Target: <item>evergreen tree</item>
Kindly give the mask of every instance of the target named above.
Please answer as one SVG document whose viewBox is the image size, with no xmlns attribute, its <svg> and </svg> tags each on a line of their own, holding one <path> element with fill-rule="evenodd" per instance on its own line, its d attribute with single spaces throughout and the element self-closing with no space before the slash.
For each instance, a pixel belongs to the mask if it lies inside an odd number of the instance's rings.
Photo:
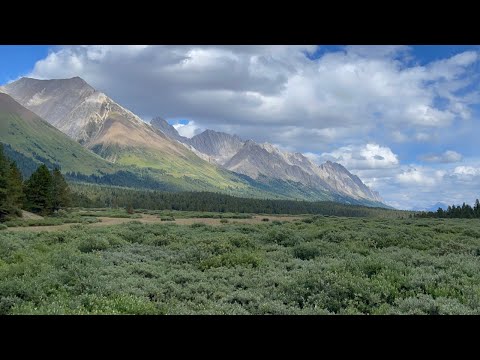
<svg viewBox="0 0 480 360">
<path fill-rule="evenodd" d="M 24 199 L 23 186 L 23 181 L 22 174 L 14 162 L 9 163 L 9 173 L 7 179 L 7 191 L 8 189 L 7 198 L 7 205 L 13 211 L 18 213 L 22 207 Z"/>
<path fill-rule="evenodd" d="M 53 195 L 52 197 L 53 181 L 52 176 L 46 165 L 43 164 L 35 171 L 25 185 L 26 206 L 27 210 L 44 215 L 52 213 L 53 207 Z"/>
<path fill-rule="evenodd" d="M 70 206 L 71 200 L 71 193 L 68 185 L 63 176 L 58 168 L 55 168 L 52 174 L 52 208 L 54 212 L 62 208 Z"/>
<path fill-rule="evenodd" d="M 2 144 L 0 144 L 0 220 L 6 217 L 9 213 L 7 202 L 8 194 L 7 186 L 8 182 L 9 169 L 9 165 L 7 160 L 4 154 Z"/>
<path fill-rule="evenodd" d="M 0 220 L 4 220 L 9 216 L 21 216 L 21 212 L 20 210 L 23 201 L 22 176 L 19 170 L 14 162 L 11 162 L 6 158 L 3 147 L 0 143 Z"/>
</svg>

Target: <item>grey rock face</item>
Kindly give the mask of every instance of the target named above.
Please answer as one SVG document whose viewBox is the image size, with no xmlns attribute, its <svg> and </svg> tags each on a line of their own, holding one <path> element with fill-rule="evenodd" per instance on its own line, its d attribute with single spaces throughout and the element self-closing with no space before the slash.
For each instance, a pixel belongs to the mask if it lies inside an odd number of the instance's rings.
<svg viewBox="0 0 480 360">
<path fill-rule="evenodd" d="M 23 78 L 5 86 L 4 90 L 22 105 L 29 109 L 72 138 L 83 144 L 94 138 L 106 118 L 113 112 L 117 113 L 131 121 L 138 124 L 144 122 L 139 118 L 116 103 L 103 93 L 97 91 L 79 77 L 68 79 L 42 80 Z"/>
<path fill-rule="evenodd" d="M 223 165 L 230 159 L 244 146 L 244 142 L 237 136 L 211 130 L 207 130 L 191 138 L 188 143 L 201 152 L 207 155 L 211 158 L 218 164 Z"/>
<path fill-rule="evenodd" d="M 164 119 L 160 117 L 155 117 L 157 118 L 152 119 L 150 123 L 150 125 L 159 130 L 172 139 L 174 139 L 183 143 L 188 144 L 190 139 L 186 137 L 180 135 L 177 130 Z"/>
<path fill-rule="evenodd" d="M 149 126 L 137 116 L 121 106 L 104 94 L 97 91 L 79 77 L 69 79 L 51 80 L 40 80 L 24 78 L 0 88 L 22 105 L 40 116 L 57 128 L 85 146 L 92 148 L 99 144 L 119 143 L 134 146 L 147 146 L 172 155 L 185 157 L 191 151 L 206 161 L 222 166 L 227 169 L 257 179 L 262 176 L 277 179 L 294 181 L 311 187 L 354 198 L 383 202 L 379 194 L 371 190 L 356 176 L 339 164 L 330 162 L 318 165 L 300 153 L 283 152 L 271 144 L 258 144 L 251 140 L 245 142 L 237 136 L 211 130 L 207 130 L 189 139 L 180 135 L 177 130 L 162 118 L 154 118 Z"/>
<path fill-rule="evenodd" d="M 246 175 L 254 179 L 264 176 L 270 178 L 294 181 L 313 188 L 327 191 L 356 199 L 363 199 L 384 202 L 378 193 L 368 188 L 357 176 L 352 174 L 340 164 L 330 162 L 320 165 L 315 163 L 300 153 L 283 152 L 271 144 L 259 144 L 251 140 L 244 141 L 237 136 L 211 130 L 207 130 L 191 139 L 180 136 L 176 130 L 162 118 L 153 119 L 151 124 L 162 131 L 168 136 L 181 142 L 199 156 L 206 160 L 217 164 L 231 171 Z"/>
<path fill-rule="evenodd" d="M 332 188 L 339 193 L 355 198 L 363 198 L 375 201 L 381 202 L 385 201 L 380 197 L 379 192 L 373 191 L 362 182 L 358 176 L 352 174 L 344 167 L 340 164 L 328 161 L 319 167 L 324 174 L 325 181 L 329 183 Z"/>
</svg>

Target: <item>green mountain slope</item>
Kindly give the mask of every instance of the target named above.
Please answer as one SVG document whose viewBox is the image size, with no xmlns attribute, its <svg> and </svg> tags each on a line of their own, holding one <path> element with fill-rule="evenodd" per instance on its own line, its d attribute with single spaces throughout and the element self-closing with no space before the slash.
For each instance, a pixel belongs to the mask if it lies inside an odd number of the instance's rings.
<svg viewBox="0 0 480 360">
<path fill-rule="evenodd" d="M 300 184 L 289 181 L 266 179 L 255 180 L 208 163 L 180 144 L 170 140 L 162 133 L 146 124 L 134 124 L 112 110 L 94 137 L 86 144 L 92 151 L 69 137 L 17 102 L 10 96 L 0 92 L 0 142 L 4 144 L 7 155 L 18 163 L 26 176 L 42 163 L 46 163 L 48 167 L 59 166 L 70 181 L 75 181 L 133 188 L 140 188 L 170 191 L 202 191 L 219 192 L 236 196 L 277 199 L 320 200 L 331 200 L 348 203 L 350 199 L 335 199 L 331 194 L 320 191 L 314 191 Z M 368 204 L 376 207 L 383 204 Z"/>
<path fill-rule="evenodd" d="M 114 170 L 114 166 L 97 155 L 92 153 L 45 121 L 32 112 L 23 107 L 7 94 L 0 93 L 0 142 L 10 145 L 11 149 L 39 163 L 59 164 L 63 172 L 77 172 L 85 174 L 90 174 L 109 173 Z"/>
</svg>

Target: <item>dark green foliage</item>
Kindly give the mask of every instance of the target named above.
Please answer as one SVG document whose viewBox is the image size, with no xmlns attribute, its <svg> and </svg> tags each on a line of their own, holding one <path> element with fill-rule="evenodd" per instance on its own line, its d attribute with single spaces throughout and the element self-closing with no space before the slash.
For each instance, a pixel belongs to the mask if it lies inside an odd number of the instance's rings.
<svg viewBox="0 0 480 360">
<path fill-rule="evenodd" d="M 293 222 L 249 224 L 228 223 L 221 226 L 196 225 L 184 226 L 163 223 L 150 225 L 134 222 L 108 227 L 93 227 L 77 225 L 69 230 L 46 233 L 0 231 L 0 313 L 7 314 L 480 314 L 480 271 L 478 265 L 480 250 L 480 223 L 475 219 L 378 219 L 327 217 L 310 217 L 311 222 Z"/>
<path fill-rule="evenodd" d="M 309 260 L 314 258 L 319 255 L 320 255 L 320 251 L 319 247 L 315 244 L 309 243 L 303 243 L 298 245 L 293 248 L 293 253 L 295 257 L 300 259 L 303 260 Z"/>
<path fill-rule="evenodd" d="M 435 212 L 423 212 L 415 214 L 415 217 L 422 218 L 480 218 L 480 202 L 477 198 L 473 207 L 465 203 L 462 204 L 462 206 L 448 206 L 447 211 L 440 208 Z"/>
<path fill-rule="evenodd" d="M 161 216 L 161 221 L 175 221 L 175 218 L 170 216 L 163 216 L 162 218 Z"/>
<path fill-rule="evenodd" d="M 46 215 L 53 212 L 53 180 L 52 175 L 46 166 L 47 165 L 41 165 L 32 175 L 25 185 L 26 209 L 32 212 Z"/>
<path fill-rule="evenodd" d="M 73 206 L 80 207 L 91 207 L 100 208 L 109 207 L 113 208 L 131 206 L 137 209 L 193 211 L 223 213 L 227 212 L 238 213 L 239 217 L 246 213 L 269 214 L 315 214 L 360 217 L 381 217 L 392 218 L 407 217 L 409 212 L 353 205 L 347 205 L 328 201 L 319 202 L 241 198 L 218 193 L 200 192 L 166 192 L 129 189 L 87 185 L 72 184 L 73 198 Z M 217 218 L 223 214 L 216 214 Z"/>
<path fill-rule="evenodd" d="M 13 208 L 21 208 L 23 204 L 24 199 L 23 184 L 23 179 L 21 173 L 14 162 L 10 162 L 10 173 L 8 177 L 8 181 L 7 185 L 8 191 L 8 199 L 9 205 Z"/>
<path fill-rule="evenodd" d="M 69 207 L 71 204 L 71 196 L 70 189 L 68 185 L 63 176 L 58 168 L 55 168 L 52 173 L 52 205 L 53 211 L 57 211 L 63 208 Z"/>
<path fill-rule="evenodd" d="M 24 187 L 25 197 L 25 208 L 30 211 L 44 215 L 48 215 L 63 208 L 68 207 L 71 203 L 71 194 L 70 189 L 59 169 L 54 169 L 51 173 L 46 165 L 41 165 L 26 182 Z"/>
<path fill-rule="evenodd" d="M 0 144 L 0 221 L 4 221 L 12 217 L 21 216 L 20 208 L 22 207 L 23 199 L 22 176 L 15 163 L 8 160 L 4 154 L 2 144 Z"/>
</svg>

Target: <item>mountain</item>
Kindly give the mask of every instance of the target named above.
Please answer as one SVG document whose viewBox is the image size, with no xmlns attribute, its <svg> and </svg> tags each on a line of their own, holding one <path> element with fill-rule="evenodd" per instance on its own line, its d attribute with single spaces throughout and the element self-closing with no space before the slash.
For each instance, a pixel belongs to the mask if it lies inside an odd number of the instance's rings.
<svg viewBox="0 0 480 360">
<path fill-rule="evenodd" d="M 357 199 L 364 198 L 374 201 L 383 202 L 383 200 L 378 192 L 372 190 L 362 182 L 358 176 L 352 174 L 344 167 L 340 164 L 329 161 L 320 165 L 320 169 L 324 172 L 324 180 L 338 193 Z"/>
<path fill-rule="evenodd" d="M 428 207 L 415 207 L 411 209 L 414 211 L 430 211 L 435 212 L 439 209 L 437 208 L 441 208 L 446 211 L 449 205 L 443 202 L 438 202 Z"/>
<path fill-rule="evenodd" d="M 0 142 L 6 144 L 8 153 L 28 164 L 29 168 L 35 168 L 42 163 L 48 163 L 50 167 L 60 166 L 64 172 L 80 172 L 87 175 L 105 173 L 111 173 L 114 169 L 113 165 L 99 156 L 89 151 L 35 114 L 21 105 L 8 95 L 0 92 Z"/>
<path fill-rule="evenodd" d="M 164 119 L 160 117 L 155 117 L 157 118 L 152 119 L 150 123 L 153 127 L 161 131 L 167 136 L 180 142 L 188 144 L 190 140 L 189 138 L 181 136 L 175 128 L 171 125 Z"/>
<path fill-rule="evenodd" d="M 207 155 L 217 164 L 223 165 L 243 147 L 245 142 L 241 140 L 238 136 L 211 130 L 207 130 L 197 135 L 188 140 L 188 144 L 189 144 L 202 153 Z"/>
<path fill-rule="evenodd" d="M 44 148 L 42 157 L 48 155 L 53 161 L 61 160 L 63 171 L 75 171 L 84 174 L 103 174 L 122 171 L 121 178 L 108 179 L 109 184 L 125 184 L 141 187 L 148 183 L 152 188 L 157 183 L 164 184 L 168 190 L 218 191 L 234 195 L 290 199 L 327 200 L 382 206 L 380 197 L 339 164 L 327 163 L 319 166 L 301 154 L 284 152 L 269 144 L 258 144 L 250 140 L 246 142 L 234 135 L 208 130 L 190 139 L 182 136 L 162 118 L 155 118 L 148 124 L 104 94 L 96 90 L 79 77 L 68 79 L 44 80 L 22 78 L 5 86 L 0 90 L 8 94 L 21 105 L 42 118 L 71 138 L 62 148 Z M 71 145 L 89 155 L 88 159 L 80 164 L 72 159 L 59 159 L 69 154 Z M 32 143 L 36 143 L 35 134 L 15 133 L 4 142 L 14 145 L 26 136 Z M 99 162 L 93 165 L 92 158 Z"/>
<path fill-rule="evenodd" d="M 186 146 L 197 152 L 199 156 L 236 173 L 245 175 L 260 182 L 269 182 L 273 179 L 286 181 L 301 184 L 307 188 L 320 191 L 323 197 L 334 194 L 344 198 L 377 202 L 384 202 L 379 193 L 372 190 L 362 182 L 358 176 L 351 174 L 344 166 L 329 161 L 321 165 L 315 163 L 300 153 L 291 153 L 282 151 L 273 145 L 268 143 L 258 144 L 252 140 L 244 141 L 237 136 L 211 130 L 206 130 L 190 139 L 179 135 L 177 131 L 162 118 L 153 119 L 151 124 L 168 136 L 181 142 Z"/>
<path fill-rule="evenodd" d="M 182 144 L 169 137 L 159 130 L 143 121 L 137 116 L 114 101 L 106 95 L 96 90 L 79 77 L 69 79 L 43 80 L 22 78 L 3 87 L 4 91 L 25 107 L 39 115 L 51 124 L 84 146 L 111 162 L 123 166 L 133 166 L 155 170 L 151 173 L 158 179 L 163 181 L 166 173 L 176 185 L 185 190 L 215 190 L 250 191 L 248 183 L 234 174 L 207 162 Z"/>
<path fill-rule="evenodd" d="M 248 176 L 253 179 L 264 181 L 268 179 L 280 179 L 286 181 L 296 182 L 310 188 L 319 190 L 323 193 L 331 193 L 359 200 L 363 199 L 375 202 L 384 202 L 380 195 L 366 186 L 357 176 L 352 174 L 342 165 L 328 161 L 324 164 L 318 165 L 300 153 L 293 153 L 281 151 L 273 145 L 268 143 L 258 144 L 252 140 L 244 141 L 237 136 L 211 130 L 206 130 L 190 139 L 180 136 L 176 130 L 163 119 L 152 121 L 152 125 L 166 134 L 190 147 L 193 147 L 211 162 L 216 163 L 231 171 Z"/>
</svg>

